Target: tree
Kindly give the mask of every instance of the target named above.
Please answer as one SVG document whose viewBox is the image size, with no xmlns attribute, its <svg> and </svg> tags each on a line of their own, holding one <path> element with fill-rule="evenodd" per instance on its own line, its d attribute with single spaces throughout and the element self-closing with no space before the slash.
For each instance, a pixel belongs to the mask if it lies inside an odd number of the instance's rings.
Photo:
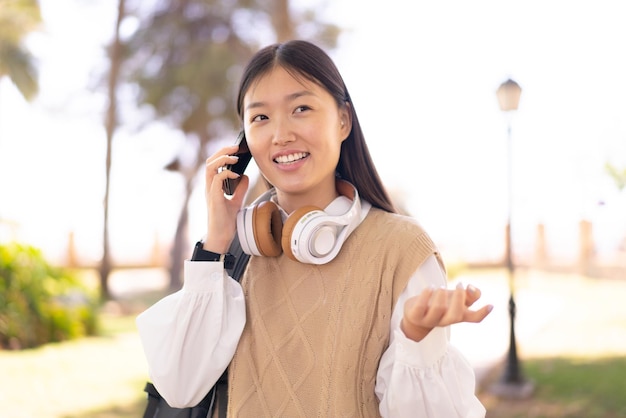
<svg viewBox="0 0 626 418">
<path fill-rule="evenodd" d="M 41 15 L 38 0 L 0 0 L 0 79 L 6 76 L 10 79 L 24 98 L 29 101 L 33 99 L 38 92 L 38 76 L 35 64 L 35 59 L 24 44 L 26 37 L 38 28 L 41 22 Z"/>
<path fill-rule="evenodd" d="M 25 100 L 30 101 L 37 95 L 39 89 L 37 72 L 35 59 L 25 45 L 25 40 L 30 33 L 38 29 L 41 19 L 40 9 L 37 0 L 0 0 L 0 82 L 5 76 L 16 86 L 19 92 Z"/>
<path fill-rule="evenodd" d="M 181 174 L 183 178 L 184 195 L 173 244 L 170 271 L 170 290 L 175 290 L 181 286 L 182 261 L 187 247 L 188 203 L 195 187 L 195 180 L 208 155 L 208 145 L 217 139 L 234 138 L 239 124 L 234 111 L 235 85 L 239 78 L 241 66 L 264 42 L 259 39 L 282 41 L 299 36 L 315 40 L 327 47 L 334 47 L 340 30 L 335 25 L 316 22 L 316 13 L 311 9 L 294 12 L 289 6 L 288 0 L 243 0 L 239 1 L 203 0 L 172 0 L 159 3 L 140 24 L 125 46 L 129 68 L 129 81 L 139 87 L 138 103 L 155 109 L 155 117 L 167 122 L 184 133 L 195 157 L 190 162 L 178 155 L 166 168 Z"/>
<path fill-rule="evenodd" d="M 110 294 L 108 281 L 112 268 L 110 253 L 109 218 L 109 203 L 113 139 L 115 131 L 118 125 L 117 108 L 117 91 L 122 63 L 122 45 L 120 35 L 120 27 L 126 15 L 125 4 L 125 0 L 118 0 L 118 10 L 116 23 L 113 35 L 113 39 L 108 49 L 109 63 L 110 63 L 107 81 L 107 93 L 108 103 L 104 122 L 106 135 L 105 181 L 105 192 L 103 204 L 104 212 L 103 235 L 103 253 L 99 269 L 100 283 L 100 296 L 102 300 L 106 300 L 110 299 Z"/>
</svg>

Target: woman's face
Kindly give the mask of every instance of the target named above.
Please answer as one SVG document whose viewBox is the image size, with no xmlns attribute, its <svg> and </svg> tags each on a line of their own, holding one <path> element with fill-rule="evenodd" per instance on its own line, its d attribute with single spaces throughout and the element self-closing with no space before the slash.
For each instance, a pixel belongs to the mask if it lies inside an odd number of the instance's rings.
<svg viewBox="0 0 626 418">
<path fill-rule="evenodd" d="M 245 94 L 243 104 L 244 126 L 249 147 L 257 165 L 264 176 L 276 188 L 279 202 L 284 209 L 290 212 L 305 204 L 314 204 L 324 208 L 336 196 L 335 183 L 335 169 L 339 159 L 341 144 L 350 132 L 351 123 L 347 107 L 339 108 L 334 99 L 323 87 L 302 77 L 296 78 L 281 67 L 276 67 L 256 81 Z"/>
</svg>

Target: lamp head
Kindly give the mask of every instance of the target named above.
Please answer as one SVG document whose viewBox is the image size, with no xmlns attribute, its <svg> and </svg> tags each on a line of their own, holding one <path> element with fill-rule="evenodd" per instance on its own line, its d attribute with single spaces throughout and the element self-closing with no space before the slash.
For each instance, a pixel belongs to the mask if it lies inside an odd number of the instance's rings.
<svg viewBox="0 0 626 418">
<path fill-rule="evenodd" d="M 521 95 L 521 88 L 518 83 L 517 83 L 511 79 L 508 79 L 500 85 L 496 92 L 500 110 L 505 111 L 517 110 L 519 103 Z"/>
</svg>

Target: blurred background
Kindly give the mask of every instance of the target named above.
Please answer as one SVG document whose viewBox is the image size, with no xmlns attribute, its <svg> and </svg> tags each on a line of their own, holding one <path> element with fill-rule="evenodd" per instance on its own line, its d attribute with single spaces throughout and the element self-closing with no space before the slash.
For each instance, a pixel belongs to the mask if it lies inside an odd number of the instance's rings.
<svg viewBox="0 0 626 418">
<path fill-rule="evenodd" d="M 233 101 L 242 64 L 259 48 L 277 40 L 300 38 L 313 40 L 329 52 L 343 74 L 378 169 L 400 207 L 418 219 L 440 247 L 452 273 L 489 277 L 487 270 L 501 273 L 485 286 L 499 289 L 502 343 L 496 355 L 506 352 L 507 307 L 507 227 L 510 223 L 510 259 L 519 273 L 521 316 L 525 291 L 538 293 L 530 284 L 546 283 L 535 274 L 559 275 L 552 283 L 585 283 L 609 280 L 608 294 L 614 294 L 626 276 L 626 24 L 626 5 L 619 0 L 579 1 L 447 0 L 435 2 L 332 0 L 181 1 L 0 0 L 0 245 L 17 242 L 37 248 L 50 266 L 73 269 L 91 281 L 103 306 L 133 291 L 157 288 L 171 292 L 179 287 L 181 262 L 204 232 L 205 216 L 201 165 L 214 150 L 235 140 L 237 129 Z M 496 95 L 497 87 L 510 78 L 522 88 L 517 110 L 501 111 Z M 611 333 L 625 334 L 624 316 Z M 626 353 L 620 339 L 610 352 Z M 247 174 L 257 177 L 254 165 Z"/>
<path fill-rule="evenodd" d="M 626 10 L 620 1 L 582 2 L 449 1 L 405 3 L 393 0 L 385 3 L 340 0 L 321 3 L 313 8 L 319 21 L 336 26 L 336 44 L 324 41 L 345 77 L 381 176 L 403 206 L 423 223 L 449 256 L 476 262 L 495 262 L 503 258 L 503 232 L 507 219 L 507 116 L 499 110 L 495 93 L 500 83 L 511 77 L 523 88 L 518 112 L 512 117 L 513 224 L 516 255 L 530 263 L 537 252 L 538 225 L 543 225 L 546 254 L 554 264 L 577 263 L 581 220 L 592 223 L 593 255 L 609 264 L 625 251 L 626 194 L 607 170 L 607 163 L 622 171 L 626 165 L 626 60 L 623 53 L 626 30 L 621 22 Z M 96 264 L 102 258 L 103 202 L 105 195 L 107 73 L 111 64 L 106 49 L 112 42 L 117 14 L 115 2 L 61 0 L 41 3 L 42 23 L 23 40 L 39 73 L 39 93 L 27 102 L 6 74 L 0 81 L 0 211 L 2 240 L 21 239 L 39 246 L 57 263 L 67 262 L 71 243 L 73 263 Z M 150 59 L 135 53 L 121 69 L 117 93 L 118 119 L 112 141 L 109 206 L 110 248 L 115 264 L 145 263 L 153 259 L 155 248 L 167 255 L 186 194 L 180 172 L 164 170 L 174 159 L 193 160 L 198 141 L 180 130 L 188 110 L 173 103 L 190 97 L 169 91 L 156 112 L 146 97 L 151 85 L 137 86 L 138 77 L 165 75 L 166 71 L 137 75 L 137 67 Z M 242 16 L 239 23 L 249 51 L 275 40 L 268 20 Z M 189 204 L 190 242 L 204 232 L 202 184 L 195 182 Z M 236 127 L 211 115 L 207 153 L 234 140 Z M 129 0 L 128 15 L 119 29 L 122 40 L 130 38 L 141 25 L 140 13 L 151 13 L 150 2 L 141 2 L 141 10 Z M 232 111 L 227 98 L 212 99 L 220 119 Z M 296 36 L 313 37 L 317 29 L 310 23 L 297 26 Z M 237 78 L 235 68 L 225 91 L 232 94 Z M 311 10 L 311 3 L 294 2 L 293 9 Z M 246 62 L 235 55 L 234 64 Z"/>
</svg>

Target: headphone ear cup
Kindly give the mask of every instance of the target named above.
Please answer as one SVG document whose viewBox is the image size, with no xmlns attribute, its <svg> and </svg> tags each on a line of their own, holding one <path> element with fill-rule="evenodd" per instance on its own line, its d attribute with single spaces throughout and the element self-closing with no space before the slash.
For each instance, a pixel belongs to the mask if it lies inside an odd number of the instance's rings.
<svg viewBox="0 0 626 418">
<path fill-rule="evenodd" d="M 291 259 L 295 261 L 299 261 L 293 253 L 291 246 L 291 236 L 295 228 L 298 223 L 304 216 L 313 211 L 323 211 L 319 207 L 310 205 L 311 206 L 305 206 L 298 209 L 291 213 L 285 222 L 283 226 L 282 237 L 281 243 L 283 252 Z"/>
<path fill-rule="evenodd" d="M 281 216 L 278 208 L 272 201 L 265 201 L 256 206 L 253 211 L 252 224 L 254 240 L 261 255 L 275 257 L 281 254 L 280 238 L 282 234 L 283 228 Z"/>
</svg>

